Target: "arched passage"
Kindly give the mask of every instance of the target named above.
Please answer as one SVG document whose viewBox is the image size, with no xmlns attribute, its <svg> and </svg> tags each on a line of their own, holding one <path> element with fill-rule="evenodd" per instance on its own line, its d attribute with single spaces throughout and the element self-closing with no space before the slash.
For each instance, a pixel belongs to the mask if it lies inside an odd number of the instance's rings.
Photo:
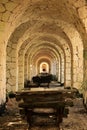
<svg viewBox="0 0 87 130">
<path fill-rule="evenodd" d="M 31 34 L 35 32 L 45 32 L 49 33 L 49 28 L 52 35 L 56 33 L 59 36 L 57 32 L 59 31 L 60 33 L 60 27 L 62 32 L 61 38 L 62 37 L 63 39 L 66 34 L 67 38 L 65 37 L 66 42 L 69 39 L 72 46 L 71 52 L 70 52 L 72 59 L 71 57 L 72 70 L 71 68 L 72 73 L 71 78 L 72 76 L 72 86 L 75 87 L 79 88 L 80 85 L 84 77 L 85 80 L 87 76 L 87 60 L 86 56 L 87 48 L 87 21 L 87 16 L 84 10 L 86 10 L 86 1 L 81 0 L 81 1 L 64 1 L 64 0 L 59 3 L 56 0 L 52 1 L 42 1 L 44 0 L 38 1 L 33 1 L 31 2 L 27 0 L 23 0 L 22 2 L 18 1 L 10 1 L 6 0 L 9 2 L 3 1 L 0 2 L 0 6 L 2 7 L 0 11 L 0 37 L 0 42 L 1 46 L 0 51 L 0 66 L 1 78 L 0 76 L 1 93 L 2 93 L 0 98 L 2 102 L 2 96 L 4 96 L 4 100 L 5 100 L 6 80 L 6 74 L 7 76 L 7 88 L 10 89 L 17 90 L 18 88 L 17 83 L 18 85 L 18 56 L 19 50 L 21 46 L 24 42 L 20 45 L 19 41 L 20 42 L 26 33 L 29 28 L 29 33 L 30 34 L 25 36 L 31 40 L 33 39 L 37 36 L 35 34 L 32 38 Z M 67 61 L 67 71 L 69 67 L 70 69 L 70 67 Z M 6 63 L 7 65 L 7 75 L 6 72 Z M 6 50 L 6 46 L 7 48 L 7 53 Z M 78 72 L 80 72 L 79 74 L 78 76 Z M 68 56 L 67 59 L 69 58 L 70 59 Z M 67 60 L 66 59 L 65 64 Z M 31 44 L 33 43 L 32 41 Z M 7 59 L 7 64 L 6 62 Z"/>
</svg>

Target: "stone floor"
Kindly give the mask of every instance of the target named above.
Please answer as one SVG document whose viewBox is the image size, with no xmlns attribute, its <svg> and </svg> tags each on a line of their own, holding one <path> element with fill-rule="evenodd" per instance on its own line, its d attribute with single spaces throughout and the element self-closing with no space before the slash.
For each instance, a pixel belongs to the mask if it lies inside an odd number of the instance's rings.
<svg viewBox="0 0 87 130">
<path fill-rule="evenodd" d="M 70 110 L 68 117 L 69 118 L 65 118 L 64 117 L 63 122 L 60 126 L 60 130 L 87 130 L 87 113 L 83 106 L 82 101 L 82 99 L 80 98 L 78 98 L 74 100 L 74 107 L 69 108 L 69 112 Z M 26 121 L 22 119 L 19 113 L 18 106 L 18 105 L 15 99 L 9 99 L 9 102 L 7 104 L 7 109 L 6 113 L 1 116 L 0 117 L 0 130 L 28 130 L 28 125 Z M 58 130 L 58 128 L 53 126 L 47 126 L 35 127 L 35 126 L 30 130 Z"/>
<path fill-rule="evenodd" d="M 62 130 L 87 130 L 87 112 L 84 108 L 82 101 L 82 99 L 80 98 L 78 98 L 74 100 L 74 107 L 72 107 L 70 108 L 68 118 L 65 118 L 63 119 L 62 128 L 65 128 Z"/>
</svg>

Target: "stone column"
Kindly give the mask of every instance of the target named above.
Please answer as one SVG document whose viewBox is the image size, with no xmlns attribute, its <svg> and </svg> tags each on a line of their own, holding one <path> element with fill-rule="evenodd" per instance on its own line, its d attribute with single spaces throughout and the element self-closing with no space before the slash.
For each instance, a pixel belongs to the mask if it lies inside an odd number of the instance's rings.
<svg viewBox="0 0 87 130">
<path fill-rule="evenodd" d="M 23 88 L 24 88 L 24 58 L 23 51 L 21 51 L 19 52 L 18 61 L 18 88 L 19 90 Z"/>
<path fill-rule="evenodd" d="M 83 56 L 84 58 L 84 81 L 87 80 L 87 52 L 86 48 L 85 48 Z"/>
<path fill-rule="evenodd" d="M 66 73 L 65 77 L 66 79 L 65 86 L 68 87 L 68 86 L 71 87 L 71 61 L 70 63 L 71 57 L 66 57 L 66 62 L 65 73 Z"/>
<path fill-rule="evenodd" d="M 62 57 L 61 61 L 61 65 L 59 66 L 61 66 L 60 70 L 61 68 L 60 73 L 61 73 L 60 76 L 60 82 L 63 83 L 64 83 L 64 59 Z"/>
<path fill-rule="evenodd" d="M 7 46 L 7 50 L 6 65 L 6 78 L 7 82 L 6 80 L 7 86 L 8 91 L 17 91 L 18 89 L 18 59 L 16 49 L 10 46 Z"/>
<path fill-rule="evenodd" d="M 27 55 L 25 55 L 25 59 L 24 66 L 24 80 L 28 80 L 28 60 Z"/>
<path fill-rule="evenodd" d="M 6 98 L 6 52 L 5 45 L 2 43 L 0 47 L 0 104 L 3 104 L 5 102 Z"/>
</svg>

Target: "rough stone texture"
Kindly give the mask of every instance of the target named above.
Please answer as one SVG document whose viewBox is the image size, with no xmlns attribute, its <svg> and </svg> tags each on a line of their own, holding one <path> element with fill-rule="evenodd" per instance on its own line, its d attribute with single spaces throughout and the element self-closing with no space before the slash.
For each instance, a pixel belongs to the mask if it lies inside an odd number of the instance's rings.
<svg viewBox="0 0 87 130">
<path fill-rule="evenodd" d="M 20 55 L 19 53 L 18 62 L 19 69 L 18 72 L 18 83 L 19 89 L 20 91 L 23 87 L 24 89 L 24 59 L 23 52 L 22 49 Z"/>
<path fill-rule="evenodd" d="M 5 102 L 5 93 L 6 87 L 9 91 L 11 90 L 15 91 L 16 90 L 23 85 L 24 81 L 24 79 L 31 77 L 39 72 L 39 67 L 42 61 L 44 61 L 48 64 L 48 58 L 52 69 L 51 71 L 54 75 L 56 70 L 58 77 L 59 75 L 59 81 L 64 82 L 65 82 L 65 87 L 68 86 L 79 88 L 83 80 L 84 79 L 82 78 L 87 79 L 87 60 L 84 56 L 83 54 L 83 50 L 87 51 L 87 1 L 85 0 L 63 0 L 59 1 L 53 0 L 50 1 L 48 0 L 0 0 L 0 75 L 1 73 L 0 80 L 0 91 L 2 94 L 0 103 L 4 100 Z M 20 59 L 19 54 L 22 50 L 23 54 L 23 59 L 18 60 Z M 31 72 L 30 64 L 34 65 Z M 57 65 L 57 61 L 59 65 L 58 67 Z M 42 50 L 43 47 L 43 52 Z M 6 63 L 6 68 L 5 66 Z"/>
<path fill-rule="evenodd" d="M 0 5 L 0 13 L 4 12 L 5 10 L 4 6 L 1 4 Z"/>
</svg>

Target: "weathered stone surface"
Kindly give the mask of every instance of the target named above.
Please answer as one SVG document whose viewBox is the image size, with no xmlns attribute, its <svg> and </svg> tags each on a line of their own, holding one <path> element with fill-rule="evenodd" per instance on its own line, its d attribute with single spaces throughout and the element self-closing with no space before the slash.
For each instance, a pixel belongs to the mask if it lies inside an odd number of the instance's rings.
<svg viewBox="0 0 87 130">
<path fill-rule="evenodd" d="M 6 2 L 5 8 L 6 6 L 6 10 L 11 11 L 15 10 L 13 9 L 16 8 L 17 4 L 13 2 L 8 2 L 7 4 Z"/>
<path fill-rule="evenodd" d="M 81 18 L 82 19 L 83 19 L 87 18 L 87 6 L 86 6 L 79 8 L 78 12 Z"/>
<path fill-rule="evenodd" d="M 9 11 L 5 11 L 7 12 L 3 13 L 2 18 L 3 21 L 7 22 L 9 20 L 11 13 Z"/>
<path fill-rule="evenodd" d="M 4 3 L 4 4 L 8 2 L 8 0 L 0 0 L 0 3 Z"/>
<path fill-rule="evenodd" d="M 3 4 L 0 4 L 0 13 L 4 12 L 5 10 L 5 6 L 4 8 Z"/>
<path fill-rule="evenodd" d="M 65 0 L 60 1 L 52 0 L 53 1 L 45 0 L 31 0 L 33 1 L 27 0 L 0 0 L 0 75 L 1 73 L 0 80 L 0 86 L 4 86 L 1 92 L 4 97 L 3 92 L 6 87 L 6 74 L 7 76 L 7 80 L 10 80 L 12 75 L 12 80 L 11 82 L 16 85 L 14 87 L 18 88 L 18 84 L 22 84 L 23 86 L 24 80 L 24 79 L 28 79 L 31 80 L 32 76 L 40 72 L 41 70 L 41 61 L 46 62 L 48 66 L 48 70 L 55 75 L 57 75 L 59 82 L 66 82 L 66 84 L 70 85 L 75 86 L 78 88 L 83 79 L 83 78 L 87 79 L 87 61 L 86 54 L 85 52 L 85 56 L 83 53 L 83 49 L 86 53 L 87 48 L 87 33 L 86 35 L 87 29 L 87 1 L 85 0 Z M 10 88 L 14 86 L 9 84 Z M 19 54 L 23 54 L 21 58 Z M 15 83 L 14 82 L 13 77 L 15 80 L 16 78 Z M 32 67 L 29 66 L 32 64 Z M 6 68 L 5 66 L 6 63 Z M 19 76 L 19 81 L 18 79 Z M 8 82 L 7 85 L 8 87 Z"/>
<path fill-rule="evenodd" d="M 5 27 L 5 23 L 4 22 L 0 22 L 0 31 L 4 32 L 3 31 L 4 27 Z"/>
<path fill-rule="evenodd" d="M 0 13 L 0 21 L 2 18 L 2 13 Z"/>
</svg>

